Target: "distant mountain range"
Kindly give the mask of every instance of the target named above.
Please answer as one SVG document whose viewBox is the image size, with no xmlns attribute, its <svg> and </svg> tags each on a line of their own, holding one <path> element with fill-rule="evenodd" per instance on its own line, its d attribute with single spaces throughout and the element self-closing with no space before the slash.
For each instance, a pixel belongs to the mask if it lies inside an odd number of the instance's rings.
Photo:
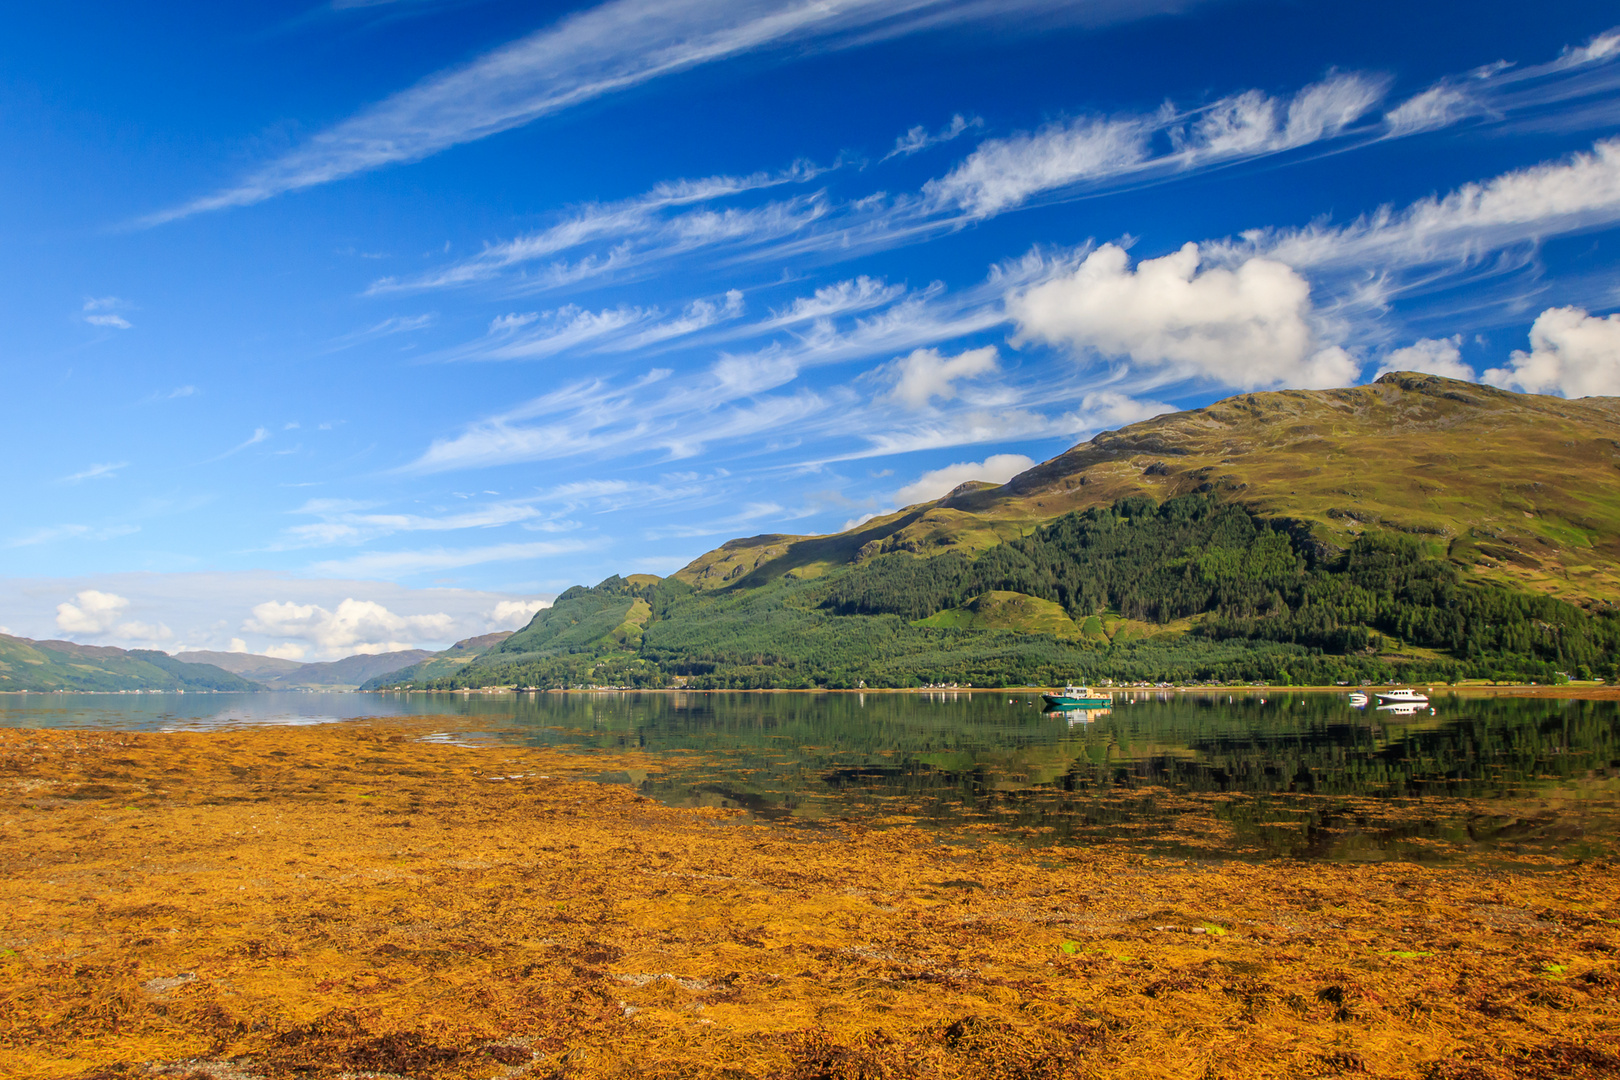
<svg viewBox="0 0 1620 1080">
<path fill-rule="evenodd" d="M 974 483 L 830 536 L 765 535 L 729 541 L 664 580 L 641 575 L 568 590 L 522 630 L 447 675 L 413 667 L 373 681 L 373 685 L 796 687 L 1050 684 L 1079 679 L 1334 682 L 1492 678 L 1555 681 L 1566 676 L 1620 679 L 1620 399 L 1529 396 L 1429 375 L 1396 372 L 1360 388 L 1246 394 L 1103 433 L 1001 485 Z"/>
<path fill-rule="evenodd" d="M 458 641 L 449 649 L 436 652 L 417 649 L 375 654 L 359 654 L 328 662 L 303 663 L 253 654 L 201 651 L 177 653 L 175 658 L 188 663 L 210 664 L 263 684 L 266 688 L 276 690 L 353 690 L 377 678 L 425 664 L 437 663 L 444 673 L 452 672 L 472 657 L 509 637 L 511 632 L 498 632 Z"/>
<path fill-rule="evenodd" d="M 40 641 L 0 634 L 0 691 L 52 691 L 56 690 L 101 691 L 132 690 L 247 691 L 264 689 L 260 684 L 208 663 L 190 663 L 156 650 L 125 650 L 113 647 L 82 645 L 65 641 Z"/>
<path fill-rule="evenodd" d="M 337 661 L 307 664 L 249 653 L 193 651 L 170 655 L 156 650 L 132 650 L 52 640 L 46 642 L 0 634 L 0 691 L 121 691 L 132 690 L 183 691 L 352 690 L 371 680 L 417 666 L 436 675 L 453 673 L 471 658 L 511 636 L 507 631 L 466 639 L 443 651 L 410 650 L 351 656 Z"/>
</svg>

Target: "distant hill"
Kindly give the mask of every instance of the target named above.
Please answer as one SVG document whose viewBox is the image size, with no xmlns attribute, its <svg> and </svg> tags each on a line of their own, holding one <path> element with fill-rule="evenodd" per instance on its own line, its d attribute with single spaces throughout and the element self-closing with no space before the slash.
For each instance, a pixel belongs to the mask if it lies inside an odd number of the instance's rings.
<svg viewBox="0 0 1620 1080">
<path fill-rule="evenodd" d="M 197 651 L 176 654 L 175 659 L 195 663 L 208 663 L 259 681 L 269 690 L 354 690 L 401 672 L 421 670 L 431 677 L 453 673 L 469 660 L 511 636 L 510 631 L 500 631 L 460 640 L 449 649 L 436 652 L 416 649 L 377 654 L 359 654 L 328 662 L 305 663 L 248 653 Z"/>
<path fill-rule="evenodd" d="M 501 631 L 457 641 L 450 649 L 432 654 L 412 665 L 377 674 L 361 686 L 361 690 L 374 690 L 390 685 L 414 684 L 449 677 L 460 671 L 466 664 L 485 652 L 500 645 L 514 635 L 511 631 Z"/>
<path fill-rule="evenodd" d="M 175 659 L 189 663 L 210 664 L 249 679 L 263 681 L 292 672 L 303 666 L 303 662 L 248 653 L 209 651 L 189 651 L 174 654 Z"/>
<path fill-rule="evenodd" d="M 52 640 L 40 641 L 0 634 L 0 690 L 48 691 L 53 690 L 104 691 L 130 690 L 247 691 L 264 689 L 261 685 L 214 665 L 186 662 L 158 651 L 123 649 Z"/>
<path fill-rule="evenodd" d="M 436 654 L 426 650 L 413 649 L 376 654 L 359 654 L 334 661 L 302 664 L 289 671 L 264 679 L 265 685 L 271 690 L 354 690 L 373 678 L 409 667 Z"/>
</svg>

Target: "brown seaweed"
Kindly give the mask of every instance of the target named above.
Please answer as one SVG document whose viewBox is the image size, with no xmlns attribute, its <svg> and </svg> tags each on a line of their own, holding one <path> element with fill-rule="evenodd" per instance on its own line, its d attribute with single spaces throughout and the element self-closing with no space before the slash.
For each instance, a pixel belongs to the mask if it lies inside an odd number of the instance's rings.
<svg viewBox="0 0 1620 1080">
<path fill-rule="evenodd" d="M 1169 859 L 1117 841 L 1042 847 L 1005 843 L 990 825 L 932 829 L 844 822 L 798 830 L 726 810 L 665 808 L 624 788 L 579 779 L 603 768 L 603 757 L 421 739 L 431 729 L 416 720 L 194 733 L 0 732 L 0 1076 L 57 1077 L 829 1077 L 1284 1077 L 1354 1075 L 1421 1078 L 1604 1077 L 1620 1073 L 1620 872 L 1607 859 L 1346 863 Z M 612 767 L 657 771 L 655 759 L 617 753 Z"/>
</svg>

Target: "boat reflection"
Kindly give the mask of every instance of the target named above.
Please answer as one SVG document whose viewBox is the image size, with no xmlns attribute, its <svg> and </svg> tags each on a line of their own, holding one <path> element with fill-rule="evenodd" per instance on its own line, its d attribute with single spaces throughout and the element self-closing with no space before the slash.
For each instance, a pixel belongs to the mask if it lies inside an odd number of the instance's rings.
<svg viewBox="0 0 1620 1080">
<path fill-rule="evenodd" d="M 1427 702 L 1421 704 L 1406 702 L 1399 703 L 1383 704 L 1376 707 L 1376 712 L 1385 713 L 1395 716 L 1413 716 L 1426 709 L 1432 716 L 1437 710 L 1427 706 Z"/>
<path fill-rule="evenodd" d="M 1064 719 L 1071 726 L 1089 723 L 1112 712 L 1111 707 L 1089 708 L 1052 709 L 1044 712 L 1043 717 L 1050 719 Z"/>
</svg>

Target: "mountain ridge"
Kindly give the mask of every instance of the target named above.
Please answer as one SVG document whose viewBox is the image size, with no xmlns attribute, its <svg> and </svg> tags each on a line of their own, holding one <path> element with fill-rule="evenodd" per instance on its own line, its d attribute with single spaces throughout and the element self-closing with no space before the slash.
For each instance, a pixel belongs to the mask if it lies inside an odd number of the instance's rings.
<svg viewBox="0 0 1620 1080">
<path fill-rule="evenodd" d="M 786 572 L 806 577 L 896 551 L 925 555 L 985 549 L 1066 514 L 1141 494 L 1161 500 L 1193 492 L 1216 492 L 1270 519 L 1289 521 L 1325 548 L 1341 549 L 1369 526 L 1444 539 L 1487 576 L 1579 601 L 1620 601 L 1620 397 L 1567 399 L 1521 394 L 1421 373 L 1392 372 L 1365 386 L 1323 391 L 1284 390 L 1237 395 L 1202 408 L 1166 414 L 1100 434 L 998 485 L 966 483 L 939 499 L 902 508 L 842 533 L 814 537 L 773 534 L 730 540 L 673 574 L 698 589 L 746 587 Z M 1485 434 L 1463 426 L 1493 421 L 1491 452 L 1460 454 L 1459 438 L 1481 444 Z M 1356 469 L 1350 459 L 1379 463 L 1373 472 Z"/>
</svg>

